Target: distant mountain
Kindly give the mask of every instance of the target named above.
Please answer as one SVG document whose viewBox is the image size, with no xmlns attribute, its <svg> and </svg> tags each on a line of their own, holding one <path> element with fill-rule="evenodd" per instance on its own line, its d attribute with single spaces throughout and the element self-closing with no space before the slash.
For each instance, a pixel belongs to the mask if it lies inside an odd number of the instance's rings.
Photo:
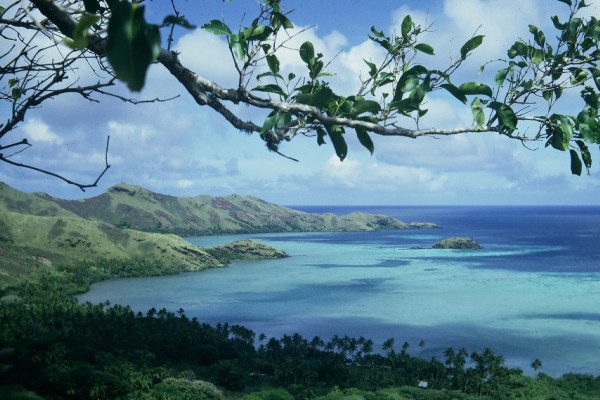
<svg viewBox="0 0 600 400">
<path fill-rule="evenodd" d="M 333 214 L 311 214 L 272 204 L 251 196 L 232 195 L 221 197 L 202 196 L 192 197 L 177 197 L 155 193 L 141 187 L 127 184 L 120 184 L 112 187 L 102 195 L 84 200 L 63 200 L 40 194 L 33 194 L 42 201 L 53 203 L 63 212 L 71 213 L 86 219 L 92 219 L 106 222 L 116 226 L 151 232 L 173 233 L 181 236 L 269 232 L 353 231 L 387 229 L 398 229 L 432 227 L 432 224 L 408 224 L 387 216 L 355 212 L 346 216 L 337 216 Z"/>
<path fill-rule="evenodd" d="M 103 195 L 83 200 L 63 200 L 41 193 L 23 193 L 0 182 L 0 286 L 56 265 L 81 261 L 145 259 L 172 267 L 177 271 L 190 271 L 225 265 L 231 260 L 282 257 L 286 254 L 260 243 L 248 241 L 229 246 L 207 249 L 195 247 L 180 236 L 238 233 L 309 231 L 336 231 L 421 228 L 435 226 L 427 223 L 407 224 L 390 217 L 357 212 L 342 217 L 331 214 L 310 214 L 271 204 L 254 197 L 234 195 L 219 197 L 202 196 L 194 197 L 176 197 L 155 193 L 137 186 L 121 184 L 112 187 Z"/>
</svg>

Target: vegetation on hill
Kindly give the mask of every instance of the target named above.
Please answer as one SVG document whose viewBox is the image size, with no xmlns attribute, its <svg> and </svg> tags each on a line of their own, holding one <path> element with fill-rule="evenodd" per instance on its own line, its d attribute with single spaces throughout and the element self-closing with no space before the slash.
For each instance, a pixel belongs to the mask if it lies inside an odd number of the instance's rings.
<svg viewBox="0 0 600 400">
<path fill-rule="evenodd" d="M 222 262 L 176 235 L 149 233 L 126 229 L 121 229 L 107 223 L 85 220 L 78 217 L 36 216 L 10 212 L 0 212 L 0 218 L 2 226 L 2 238 L 0 242 L 0 261 L 4 262 L 0 279 L 0 284 L 9 283 L 20 277 L 37 273 L 54 265 L 97 260 L 112 260 L 116 262 L 142 258 L 166 265 L 177 271 L 190 271 L 213 267 L 224 266 Z"/>
<path fill-rule="evenodd" d="M 253 197 L 234 195 L 223 197 L 200 196 L 191 198 L 182 198 L 154 193 L 140 187 L 124 184 L 116 185 L 100 196 L 82 200 L 63 200 L 40 193 L 25 194 L 0 182 L 0 286 L 15 282 L 18 278 L 37 274 L 53 265 L 79 263 L 87 261 L 100 262 L 104 260 L 119 264 L 130 264 L 138 259 L 164 266 L 155 270 L 155 274 L 191 271 L 223 265 L 234 259 L 279 257 L 285 255 L 268 246 L 253 242 L 208 251 L 192 245 L 179 236 L 233 233 L 357 230 L 421 228 L 435 226 L 427 223 L 406 224 L 388 216 L 356 213 L 341 217 L 331 214 L 310 214 L 275 205 Z"/>
<path fill-rule="evenodd" d="M 224 323 L 212 326 L 187 317 L 181 308 L 177 313 L 154 309 L 136 313 L 126 306 L 105 304 L 78 304 L 72 295 L 88 290 L 90 283 L 113 278 L 161 275 L 221 266 L 233 260 L 284 257 L 285 253 L 254 241 L 243 240 L 211 248 L 197 248 L 174 234 L 151 233 L 117 226 L 94 218 L 84 219 L 78 213 L 43 194 L 27 195 L 2 186 L 0 200 L 0 259 L 2 263 L 0 284 L 0 399 L 178 399 L 308 400 L 499 399 L 593 399 L 600 390 L 600 378 L 584 375 L 568 374 L 560 378 L 552 378 L 542 374 L 535 378 L 525 376 L 521 370 L 508 368 L 501 356 L 488 349 L 470 352 L 464 349 L 447 349 L 442 359 L 422 360 L 411 355 L 409 342 L 398 349 L 392 337 L 380 345 L 365 337 L 334 336 L 329 341 L 317 337 L 310 339 L 291 333 L 279 338 L 267 338 L 244 327 Z M 151 192 L 142 191 L 133 195 L 117 189 L 118 193 L 146 205 Z M 231 211 L 231 203 L 244 201 L 241 196 L 230 196 L 231 201 L 215 200 L 222 210 Z M 357 214 L 347 220 L 365 224 L 372 220 L 368 214 Z M 180 199 L 174 198 L 158 202 L 155 211 Z M 537 370 L 543 365 L 536 359 L 531 366 Z M 323 221 L 334 221 L 332 216 L 324 216 Z M 263 208 L 278 207 L 264 203 Z"/>
<path fill-rule="evenodd" d="M 104 222 L 120 228 L 126 228 L 149 232 L 172 233 L 181 236 L 270 232 L 354 231 L 388 229 L 433 228 L 436 224 L 428 223 L 406 223 L 388 216 L 357 212 L 344 216 L 308 213 L 273 204 L 251 196 L 232 195 L 221 197 L 202 196 L 190 197 L 178 197 L 156 193 L 135 185 L 123 184 L 115 185 L 99 196 L 80 200 L 67 200 L 55 198 L 42 193 L 25 194 L 0 182 L 0 210 L 36 216 L 77 217 L 89 220 Z"/>
<path fill-rule="evenodd" d="M 471 237 L 453 237 L 444 239 L 436 243 L 432 246 L 435 249 L 456 249 L 460 250 L 469 249 L 480 249 L 483 247 L 478 243 Z"/>
<path fill-rule="evenodd" d="M 442 359 L 424 360 L 411 356 L 409 342 L 399 347 L 393 337 L 379 345 L 364 337 L 335 336 L 328 340 L 317 337 L 310 339 L 294 333 L 277 338 L 267 338 L 244 327 L 224 323 L 212 326 L 186 316 L 183 309 L 176 313 L 153 309 L 141 314 L 119 305 L 99 304 L 79 304 L 71 297 L 74 292 L 105 265 L 85 265 L 76 270 L 63 269 L 53 274 L 45 273 L 43 279 L 0 290 L 0 399 L 168 399 L 321 400 L 361 400 L 540 399 L 596 399 L 600 389 L 600 378 L 585 375 L 567 374 L 560 378 L 552 378 L 542 374 L 535 378 L 524 376 L 522 371 L 505 367 L 503 357 L 488 349 L 468 353 L 465 349 L 448 349 Z"/>
<path fill-rule="evenodd" d="M 177 197 L 156 193 L 135 185 L 121 184 L 112 187 L 101 195 L 91 198 L 73 201 L 57 199 L 42 195 L 41 199 L 54 201 L 59 207 L 83 218 L 103 221 L 117 226 L 152 232 L 173 233 L 184 236 L 241 233 L 306 231 L 352 231 L 383 229 L 396 229 L 432 227 L 432 224 L 407 224 L 388 216 L 363 213 L 354 213 L 342 217 L 331 214 L 315 214 L 302 212 L 273 204 L 251 196 L 232 195 L 220 197 L 203 196 L 189 197 Z"/>
</svg>

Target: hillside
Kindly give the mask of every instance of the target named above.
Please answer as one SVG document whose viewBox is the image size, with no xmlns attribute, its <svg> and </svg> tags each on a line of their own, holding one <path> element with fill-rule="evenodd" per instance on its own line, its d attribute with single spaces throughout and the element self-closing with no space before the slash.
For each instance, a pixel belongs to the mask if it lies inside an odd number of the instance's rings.
<svg viewBox="0 0 600 400">
<path fill-rule="evenodd" d="M 0 269 L 0 283 L 9 283 L 22 276 L 27 276 L 56 265 L 85 261 L 105 259 L 124 260 L 142 258 L 174 267 L 181 271 L 191 271 L 224 265 L 224 263 L 176 235 L 141 232 L 129 229 L 120 229 L 104 222 L 90 221 L 78 217 L 52 216 L 36 216 L 4 211 L 0 213 L 0 261 L 3 265 Z"/>
<path fill-rule="evenodd" d="M 12 283 L 23 277 L 31 276 L 60 265 L 78 263 L 83 261 L 114 260 L 128 262 L 138 259 L 166 266 L 165 273 L 197 270 L 224 265 L 232 260 L 282 257 L 286 254 L 256 242 L 245 242 L 213 249 L 201 249 L 180 238 L 185 235 L 201 235 L 238 233 L 312 231 L 336 231 L 419 228 L 435 226 L 431 224 L 407 224 L 387 216 L 358 213 L 342 216 L 331 214 L 310 214 L 271 204 L 254 197 L 234 195 L 219 197 L 202 196 L 194 197 L 177 197 L 154 193 L 140 187 L 124 184 L 114 186 L 101 195 L 83 200 L 63 200 L 41 193 L 23 193 L 0 182 L 0 286 Z"/>
<path fill-rule="evenodd" d="M 355 213 L 345 216 L 337 216 L 333 214 L 311 214 L 272 204 L 251 196 L 232 195 L 221 197 L 202 196 L 192 197 L 177 197 L 155 193 L 141 187 L 119 183 L 101 195 L 83 200 L 63 200 L 40 194 L 32 194 L 44 204 L 53 203 L 63 212 L 71 213 L 86 219 L 92 219 L 106 222 L 116 226 L 151 232 L 175 233 L 181 236 L 269 232 L 354 231 L 384 229 L 398 229 L 432 227 L 432 224 L 408 224 L 387 216 L 362 213 Z"/>
</svg>

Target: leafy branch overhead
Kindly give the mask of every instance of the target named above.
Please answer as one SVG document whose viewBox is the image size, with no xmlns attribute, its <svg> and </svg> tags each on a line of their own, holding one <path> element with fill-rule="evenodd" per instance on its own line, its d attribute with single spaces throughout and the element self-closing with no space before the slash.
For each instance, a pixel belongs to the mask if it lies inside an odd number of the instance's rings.
<svg viewBox="0 0 600 400">
<path fill-rule="evenodd" d="M 351 132 L 371 154 L 376 150 L 372 135 L 411 137 L 453 135 L 473 132 L 498 134 L 522 142 L 541 142 L 550 148 L 570 153 L 572 173 L 579 175 L 593 166 L 589 145 L 600 144 L 600 121 L 598 115 L 600 84 L 599 58 L 600 23 L 596 17 L 584 18 L 579 15 L 588 5 L 585 0 L 561 0 L 565 12 L 560 16 L 551 16 L 552 32 L 544 32 L 536 26 L 529 24 L 529 36 L 518 40 L 497 60 L 481 66 L 481 71 L 494 67 L 489 81 L 475 80 L 463 82 L 457 80 L 457 73 L 465 61 L 485 43 L 484 35 L 474 35 L 463 44 L 447 65 L 429 65 L 421 60 L 434 60 L 436 50 L 424 40 L 429 27 L 420 26 L 409 15 L 403 19 L 399 31 L 389 34 L 373 26 L 367 36 L 385 55 L 378 61 L 364 59 L 365 74 L 357 77 L 358 91 L 343 94 L 334 88 L 330 77 L 336 73 L 330 56 L 320 53 L 309 40 L 294 48 L 293 44 L 301 32 L 292 22 L 277 0 L 261 0 L 256 17 L 247 25 L 235 29 L 221 20 L 210 20 L 200 28 L 226 39 L 238 78 L 236 87 L 226 88 L 195 73 L 180 62 L 177 53 L 170 51 L 174 27 L 193 29 L 193 25 L 173 7 L 174 13 L 165 17 L 160 25 L 146 22 L 142 2 L 121 0 L 29 0 L 30 5 L 38 9 L 48 20 L 42 24 L 27 20 L 20 11 L 26 2 L 16 1 L 1 11 L 3 28 L 42 30 L 62 39 L 81 58 L 97 57 L 99 64 L 108 59 L 110 72 L 135 92 L 144 88 L 148 67 L 154 63 L 162 65 L 174 76 L 200 106 L 209 106 L 242 132 L 257 132 L 269 149 L 279 153 L 281 145 L 299 135 L 315 137 L 318 145 L 330 142 L 341 161 L 348 155 L 348 138 Z M 437 94 L 454 99 L 472 111 L 472 123 L 458 128 L 421 128 L 429 100 Z M 22 71 L 14 71 L 12 76 L 5 72 L 9 85 L 3 89 L 2 99 L 14 105 L 17 111 L 31 91 L 22 85 Z M 244 121 L 234 112 L 236 103 L 268 111 L 262 121 Z M 292 48 L 304 66 L 302 70 L 284 73 L 281 67 L 280 55 Z M 0 140 L 22 120 L 22 115 L 13 114 L 13 120 L 0 128 Z M 161 28 L 170 28 L 167 48 L 161 48 Z M 10 10 L 20 18 L 6 18 Z M 38 93 L 37 105 L 43 100 Z"/>
</svg>

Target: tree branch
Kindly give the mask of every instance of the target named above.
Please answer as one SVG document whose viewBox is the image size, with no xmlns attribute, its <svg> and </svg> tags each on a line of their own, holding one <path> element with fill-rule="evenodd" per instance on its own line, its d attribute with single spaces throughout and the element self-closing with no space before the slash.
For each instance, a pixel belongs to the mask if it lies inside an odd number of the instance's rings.
<svg viewBox="0 0 600 400">
<path fill-rule="evenodd" d="M 57 173 L 41 168 L 22 163 L 16 162 L 10 160 L 2 154 L 0 154 L 0 162 L 4 162 L 18 167 L 33 170 L 57 178 L 71 185 L 75 186 L 79 188 L 85 193 L 85 189 L 90 188 L 96 187 L 101 178 L 103 177 L 110 167 L 108 163 L 108 152 L 109 146 L 110 136 L 108 136 L 106 145 L 105 154 L 105 166 L 102 172 L 99 174 L 94 182 L 90 184 L 84 184 L 76 182 L 61 175 Z M 3 148 L 11 147 L 10 145 Z"/>
</svg>

